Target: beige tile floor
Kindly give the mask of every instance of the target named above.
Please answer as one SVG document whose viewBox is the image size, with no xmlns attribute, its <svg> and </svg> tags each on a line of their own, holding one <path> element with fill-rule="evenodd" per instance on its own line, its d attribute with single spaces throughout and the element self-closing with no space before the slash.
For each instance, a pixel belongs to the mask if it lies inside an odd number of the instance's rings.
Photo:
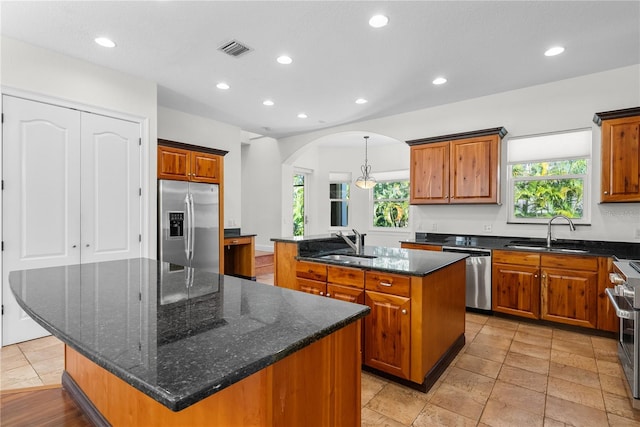
<svg viewBox="0 0 640 427">
<path fill-rule="evenodd" d="M 548 426 L 640 426 L 640 410 L 632 410 L 617 355 L 615 340 L 467 312 L 466 333 L 467 344 L 431 390 L 425 394 L 366 373 L 362 377 L 362 426 L 370 427 L 484 426 Z M 59 383 L 63 364 L 63 346 L 56 338 L 48 337 L 1 348 L 1 390 L 12 389 Z"/>
</svg>

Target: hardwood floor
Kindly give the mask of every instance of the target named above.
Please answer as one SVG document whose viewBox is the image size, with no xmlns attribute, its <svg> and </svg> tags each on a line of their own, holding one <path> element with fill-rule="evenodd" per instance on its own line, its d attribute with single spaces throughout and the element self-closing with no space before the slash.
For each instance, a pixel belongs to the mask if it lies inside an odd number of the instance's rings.
<svg viewBox="0 0 640 427">
<path fill-rule="evenodd" d="M 88 427 L 93 426 L 76 405 L 65 390 L 59 386 L 51 388 L 46 386 L 36 390 L 30 391 L 4 392 L 0 397 L 0 404 L 1 424 L 8 426 L 31 426 L 80 427 Z"/>
</svg>

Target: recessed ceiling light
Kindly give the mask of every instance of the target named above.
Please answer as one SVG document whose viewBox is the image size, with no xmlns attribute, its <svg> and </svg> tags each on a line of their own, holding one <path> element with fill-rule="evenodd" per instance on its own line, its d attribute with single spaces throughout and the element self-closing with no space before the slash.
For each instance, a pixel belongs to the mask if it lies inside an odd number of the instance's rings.
<svg viewBox="0 0 640 427">
<path fill-rule="evenodd" d="M 551 48 L 550 48 L 543 54 L 546 56 L 555 56 L 560 54 L 564 52 L 565 48 L 560 46 L 556 46 Z"/>
<path fill-rule="evenodd" d="M 305 119 L 308 117 L 307 114 L 303 113 L 299 113 L 297 116 L 298 118 Z"/>
<path fill-rule="evenodd" d="M 281 64 L 287 65 L 292 63 L 292 59 L 289 56 L 283 55 L 277 58 L 277 62 Z"/>
<path fill-rule="evenodd" d="M 275 103 L 271 100 L 265 100 L 264 102 L 263 100 L 263 105 L 268 106 L 273 106 L 274 104 Z"/>
<path fill-rule="evenodd" d="M 364 104 L 368 102 L 369 101 L 363 98 L 359 98 L 357 99 L 356 99 L 355 103 L 358 104 Z"/>
<path fill-rule="evenodd" d="M 447 82 L 447 79 L 443 77 L 438 77 L 431 82 L 435 85 L 439 85 L 443 84 Z"/>
<path fill-rule="evenodd" d="M 225 90 L 229 89 L 230 87 L 227 83 L 223 82 L 221 82 L 216 85 L 216 86 L 218 89 Z"/>
<path fill-rule="evenodd" d="M 383 27 L 387 25 L 389 21 L 389 17 L 382 15 L 374 15 L 376 16 L 371 17 L 369 21 L 369 25 L 375 28 L 378 28 Z"/>
<path fill-rule="evenodd" d="M 109 48 L 112 48 L 116 46 L 116 43 L 111 40 L 111 39 L 104 37 L 98 37 L 94 39 L 95 42 L 101 46 Z"/>
</svg>

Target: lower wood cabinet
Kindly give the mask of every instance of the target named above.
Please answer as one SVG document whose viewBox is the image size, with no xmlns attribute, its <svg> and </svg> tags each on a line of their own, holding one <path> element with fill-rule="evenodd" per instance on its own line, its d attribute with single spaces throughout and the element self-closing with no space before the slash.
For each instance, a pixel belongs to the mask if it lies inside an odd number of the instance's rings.
<svg viewBox="0 0 640 427">
<path fill-rule="evenodd" d="M 411 332 L 410 311 L 410 298 L 370 291 L 365 291 L 365 302 L 371 309 L 371 313 L 365 318 L 364 337 L 365 346 L 364 357 L 364 363 L 369 366 L 394 375 L 401 378 L 409 379 L 410 375 L 411 360 L 410 341 Z"/>
<path fill-rule="evenodd" d="M 513 251 L 504 251 L 494 250 L 493 254 L 492 277 L 492 309 L 495 311 L 533 319 L 539 319 L 540 313 L 540 300 L 539 255 Z"/>
<path fill-rule="evenodd" d="M 442 251 L 442 246 L 438 245 L 433 245 L 417 243 L 405 242 L 401 242 L 401 248 L 406 249 L 426 250 L 437 251 Z"/>
<path fill-rule="evenodd" d="M 361 304 L 365 305 L 364 296 L 364 290 L 355 287 L 338 285 L 330 283 L 327 283 L 326 288 L 326 296 L 332 298 L 348 302 Z"/>
<path fill-rule="evenodd" d="M 492 307 L 493 311 L 534 319 L 539 319 L 579 326 L 614 331 L 616 327 L 613 311 L 607 309 L 606 300 L 599 301 L 599 289 L 604 286 L 599 282 L 608 280 L 607 267 L 610 263 L 607 258 L 600 257 L 573 255 L 542 254 L 518 251 L 508 251 L 494 250 L 492 270 Z"/>
</svg>

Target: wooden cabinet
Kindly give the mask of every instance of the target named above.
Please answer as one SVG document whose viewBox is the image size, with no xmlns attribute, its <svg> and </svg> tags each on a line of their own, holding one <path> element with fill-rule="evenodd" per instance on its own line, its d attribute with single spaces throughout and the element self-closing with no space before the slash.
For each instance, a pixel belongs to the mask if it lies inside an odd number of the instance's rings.
<svg viewBox="0 0 640 427">
<path fill-rule="evenodd" d="M 410 309 L 410 298 L 366 290 L 365 295 L 365 303 L 371 308 L 371 312 L 365 319 L 365 341 L 364 364 L 402 378 L 408 379 L 410 375 L 410 338 L 411 334 Z"/>
<path fill-rule="evenodd" d="M 608 286 L 608 274 L 612 267 L 611 258 L 601 257 L 512 251 L 494 250 L 492 270 L 492 309 L 495 311 L 533 319 L 539 319 L 589 328 L 596 328 L 609 331 L 616 331 L 618 327 L 616 315 L 603 290 Z"/>
<path fill-rule="evenodd" d="M 297 263 L 296 258 L 298 254 L 298 247 L 297 243 L 281 242 L 276 241 L 274 244 L 274 285 L 290 289 L 297 289 L 296 278 L 296 269 Z"/>
<path fill-rule="evenodd" d="M 597 300 L 598 260 L 594 257 L 558 255 L 546 255 L 541 256 L 541 319 L 590 328 L 595 328 L 597 324 Z"/>
<path fill-rule="evenodd" d="M 222 157 L 221 155 L 170 146 L 166 146 L 160 145 L 163 140 L 159 140 L 157 166 L 159 179 L 165 179 L 211 183 L 220 183 L 222 166 Z"/>
<path fill-rule="evenodd" d="M 410 204 L 499 203 L 501 138 L 507 133 L 504 127 L 473 132 L 410 141 L 406 142 L 411 146 L 410 177 L 411 186 L 410 193 Z"/>
<path fill-rule="evenodd" d="M 434 245 L 424 244 L 405 242 L 401 242 L 401 248 L 407 249 L 426 250 L 437 251 L 441 251 L 442 247 L 438 245 Z"/>
<path fill-rule="evenodd" d="M 524 252 L 493 250 L 492 277 L 492 309 L 495 311 L 533 319 L 538 319 L 540 315 L 540 286 L 539 269 L 540 255 Z"/>
<path fill-rule="evenodd" d="M 365 304 L 364 291 L 364 271 L 359 269 L 333 266 L 327 266 L 327 296 L 333 298 L 343 300 L 349 302 L 361 304 Z"/>
<path fill-rule="evenodd" d="M 239 236 L 237 237 L 228 237 L 224 238 L 224 274 L 236 276 L 251 279 L 255 279 L 256 275 L 255 270 L 255 240 L 254 236 Z"/>
<path fill-rule="evenodd" d="M 605 119 L 602 122 L 601 196 L 601 202 L 640 202 L 640 108 L 632 109 L 636 116 Z M 598 113 L 606 117 L 617 117 L 606 113 Z"/>
</svg>

